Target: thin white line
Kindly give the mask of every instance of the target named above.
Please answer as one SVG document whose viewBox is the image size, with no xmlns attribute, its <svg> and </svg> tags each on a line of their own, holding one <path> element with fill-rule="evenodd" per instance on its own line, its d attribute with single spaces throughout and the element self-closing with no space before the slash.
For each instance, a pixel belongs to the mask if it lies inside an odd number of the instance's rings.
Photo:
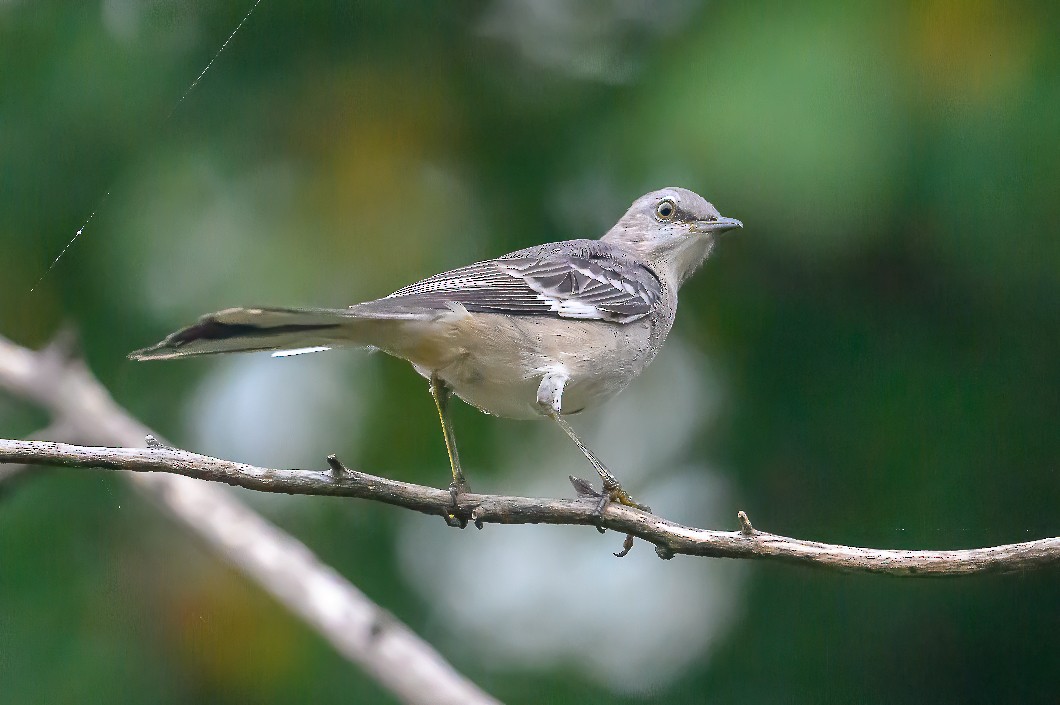
<svg viewBox="0 0 1060 705">
<path fill-rule="evenodd" d="M 196 87 L 218 58 L 259 5 L 262 0 L 256 0 L 252 6 L 236 26 L 202 71 L 184 92 L 173 107 L 166 119 L 168 120 L 187 97 Z"/>
<path fill-rule="evenodd" d="M 162 124 L 167 124 L 177 109 L 200 82 L 235 36 L 260 4 L 261 0 L 255 0 L 253 4 L 200 73 L 179 98 L 165 119 Z M 96 207 L 78 230 L 29 291 L 33 293 L 36 289 L 57 264 L 70 248 L 80 237 L 101 208 L 110 194 L 109 189 L 99 201 Z"/>
<path fill-rule="evenodd" d="M 100 200 L 96 207 L 69 241 L 63 248 L 59 254 L 51 263 L 47 269 L 30 289 L 30 293 L 34 292 L 36 288 L 52 270 L 67 251 L 82 234 L 111 193 L 108 189 Z"/>
<path fill-rule="evenodd" d="M 287 357 L 300 355 L 310 353 L 327 351 L 331 349 L 329 346 L 313 346 L 311 347 L 307 347 L 273 352 L 271 356 L 275 358 Z"/>
</svg>

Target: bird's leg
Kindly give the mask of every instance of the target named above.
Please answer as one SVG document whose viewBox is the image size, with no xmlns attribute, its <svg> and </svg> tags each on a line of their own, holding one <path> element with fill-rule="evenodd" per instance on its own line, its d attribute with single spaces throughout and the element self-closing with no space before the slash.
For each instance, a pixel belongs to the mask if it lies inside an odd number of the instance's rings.
<svg viewBox="0 0 1060 705">
<path fill-rule="evenodd" d="M 568 422 L 555 412 L 548 414 L 578 447 L 601 477 L 604 490 L 594 514 L 598 517 L 602 515 L 603 510 L 610 501 L 616 501 L 621 504 L 639 509 L 650 513 L 650 507 L 636 502 L 622 487 L 618 479 L 585 445 L 576 434 Z"/>
<path fill-rule="evenodd" d="M 449 401 L 452 395 L 452 389 L 433 372 L 430 378 L 430 391 L 434 400 L 441 424 L 448 455 L 450 461 L 453 479 L 449 487 L 453 506 L 453 512 L 445 517 L 448 524 L 453 525 L 466 526 L 466 520 L 456 517 L 455 512 L 459 495 L 470 491 L 470 487 L 461 468 L 453 429 L 449 413 Z"/>
<path fill-rule="evenodd" d="M 570 425 L 561 415 L 563 388 L 569 377 L 560 373 L 552 372 L 545 375 L 540 384 L 537 395 L 537 403 L 544 413 L 557 423 L 560 427 L 577 446 L 601 477 L 603 488 L 598 504 L 594 511 L 594 517 L 599 519 L 609 502 L 616 501 L 621 504 L 637 508 L 650 513 L 650 508 L 637 502 L 624 490 L 616 477 L 581 440 Z"/>
</svg>

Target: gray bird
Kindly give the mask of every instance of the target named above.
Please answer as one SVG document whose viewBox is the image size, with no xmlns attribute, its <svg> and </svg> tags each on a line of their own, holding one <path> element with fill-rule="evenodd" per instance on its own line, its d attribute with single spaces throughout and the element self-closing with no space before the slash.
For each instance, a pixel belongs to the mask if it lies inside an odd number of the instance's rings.
<svg viewBox="0 0 1060 705">
<path fill-rule="evenodd" d="M 452 393 L 486 413 L 517 419 L 551 418 L 572 439 L 599 474 L 603 483 L 597 517 L 610 500 L 643 508 L 624 491 L 617 479 L 575 433 L 563 417 L 600 404 L 622 391 L 653 360 L 671 330 L 676 314 L 678 290 L 713 251 L 719 233 L 742 227 L 741 221 L 721 216 L 714 206 L 692 191 L 671 187 L 649 193 L 636 200 L 618 223 L 599 240 L 580 239 L 543 244 L 432 276 L 382 298 L 341 309 L 229 308 L 203 317 L 153 346 L 129 354 L 132 360 L 156 360 L 217 353 L 272 350 L 277 356 L 349 346 L 374 347 L 408 361 L 428 382 L 441 422 L 453 476 L 450 488 L 454 498 L 470 489 L 460 466 L 448 405 Z"/>
</svg>

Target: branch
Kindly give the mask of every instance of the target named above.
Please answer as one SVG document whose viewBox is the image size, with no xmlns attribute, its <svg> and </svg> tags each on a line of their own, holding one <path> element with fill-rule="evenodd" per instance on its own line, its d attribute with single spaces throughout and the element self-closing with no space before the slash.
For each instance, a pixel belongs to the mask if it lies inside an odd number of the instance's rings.
<svg viewBox="0 0 1060 705">
<path fill-rule="evenodd" d="M 78 442 L 79 440 L 74 434 L 72 429 L 58 422 L 28 435 L 29 438 L 44 441 L 55 441 Z M 10 464 L 0 467 L 0 494 L 4 493 L 12 486 L 25 474 L 34 468 L 27 465 Z"/>
<path fill-rule="evenodd" d="M 221 488 L 174 474 L 136 474 L 126 476 L 135 487 L 160 505 L 187 528 L 325 638 L 343 656 L 361 667 L 402 702 L 490 705 L 497 702 L 454 669 L 432 647 L 313 554 L 304 544 L 280 530 Z M 140 446 L 151 431 L 121 408 L 75 355 L 73 336 L 63 335 L 39 353 L 20 347 L 0 336 L 0 388 L 51 411 L 53 427 L 68 430 L 68 438 L 114 445 Z M 50 448 L 76 447 L 55 443 L 25 442 Z M 114 449 L 117 453 L 137 451 Z"/>
<path fill-rule="evenodd" d="M 899 576 L 945 576 L 1022 571 L 1060 565 L 1060 537 L 986 548 L 944 551 L 914 551 L 859 548 L 800 540 L 754 530 L 745 513 L 740 512 L 740 531 L 728 532 L 687 527 L 650 514 L 614 503 L 608 506 L 599 522 L 593 516 L 596 499 L 563 500 L 474 494 L 460 494 L 455 511 L 449 491 L 392 480 L 354 471 L 334 461 L 330 471 L 262 468 L 161 446 L 144 449 L 89 447 L 47 442 L 0 440 L 0 463 L 11 462 L 134 471 L 140 473 L 170 473 L 267 492 L 354 497 L 368 499 L 443 517 L 450 513 L 476 524 L 537 524 L 598 525 L 652 542 L 661 557 L 670 558 L 676 554 L 736 558 L 770 559 L 853 572 L 882 573 Z"/>
</svg>

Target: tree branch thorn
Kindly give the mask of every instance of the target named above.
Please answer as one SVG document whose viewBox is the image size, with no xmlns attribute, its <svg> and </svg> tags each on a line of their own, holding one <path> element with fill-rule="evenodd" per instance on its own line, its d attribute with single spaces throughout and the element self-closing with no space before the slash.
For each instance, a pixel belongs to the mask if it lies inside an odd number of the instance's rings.
<svg viewBox="0 0 1060 705">
<path fill-rule="evenodd" d="M 738 512 L 738 518 L 740 525 L 740 531 L 743 536 L 748 537 L 753 536 L 756 532 L 750 521 L 748 515 L 742 510 Z"/>
<path fill-rule="evenodd" d="M 329 454 L 326 459 L 331 471 L 332 476 L 337 479 L 340 479 L 350 474 L 348 468 L 338 459 L 336 454 Z"/>
</svg>

